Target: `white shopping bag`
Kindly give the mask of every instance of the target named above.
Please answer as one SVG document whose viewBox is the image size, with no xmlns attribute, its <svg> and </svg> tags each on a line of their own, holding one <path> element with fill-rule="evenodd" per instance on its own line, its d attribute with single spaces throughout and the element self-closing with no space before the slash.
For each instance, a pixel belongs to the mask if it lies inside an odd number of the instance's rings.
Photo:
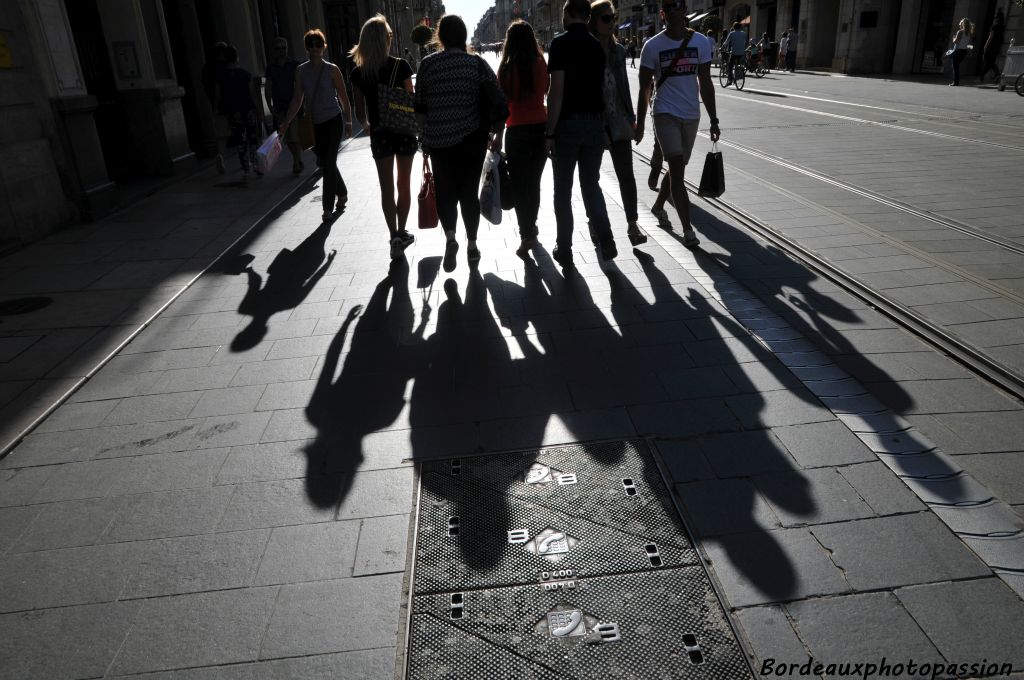
<svg viewBox="0 0 1024 680">
<path fill-rule="evenodd" d="M 480 197 L 480 205 L 481 215 L 488 221 L 496 225 L 500 224 L 502 220 L 502 212 L 498 166 L 501 157 L 499 152 L 489 151 L 485 158 L 482 171 Z"/>
<path fill-rule="evenodd" d="M 282 152 L 282 146 L 277 132 L 275 131 L 268 136 L 256 151 L 257 157 L 257 168 L 259 172 L 264 173 L 269 172 Z"/>
</svg>

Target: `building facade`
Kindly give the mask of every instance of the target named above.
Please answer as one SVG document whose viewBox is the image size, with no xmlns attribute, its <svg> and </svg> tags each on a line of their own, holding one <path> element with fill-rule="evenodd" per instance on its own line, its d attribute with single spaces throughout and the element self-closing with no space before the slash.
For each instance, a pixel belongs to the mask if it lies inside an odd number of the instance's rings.
<svg viewBox="0 0 1024 680">
<path fill-rule="evenodd" d="M 105 215 L 147 187 L 195 171 L 199 160 L 216 153 L 213 113 L 201 79 L 213 43 L 224 40 L 238 49 L 240 66 L 260 77 L 265 71 L 269 46 L 276 35 L 288 38 L 291 56 L 304 61 L 303 33 L 311 27 L 323 27 L 328 37 L 328 59 L 349 68 L 347 52 L 357 41 L 362 22 L 380 11 L 394 24 L 393 53 L 401 55 L 407 47 L 417 50 L 408 37 L 413 26 L 426 20 L 434 23 L 445 11 L 440 0 L 11 0 L 0 3 L 0 94 L 5 124 L 0 130 L 0 145 L 5 161 L 0 167 L 0 249 L 36 240 L 61 227 Z"/>
</svg>

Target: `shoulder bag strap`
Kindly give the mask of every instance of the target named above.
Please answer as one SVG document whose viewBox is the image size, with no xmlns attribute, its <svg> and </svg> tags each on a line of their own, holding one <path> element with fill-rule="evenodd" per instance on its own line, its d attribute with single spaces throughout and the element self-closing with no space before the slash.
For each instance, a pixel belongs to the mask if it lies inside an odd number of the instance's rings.
<svg viewBox="0 0 1024 680">
<path fill-rule="evenodd" d="M 684 55 L 684 52 L 695 32 L 691 29 L 687 29 L 688 33 L 686 37 L 677 49 L 676 56 L 672 63 L 670 65 L 667 70 L 663 71 L 657 82 L 657 88 L 660 88 L 670 73 L 681 61 Z"/>
<path fill-rule="evenodd" d="M 395 86 L 395 80 L 400 61 L 396 58 L 392 73 L 390 79 L 389 83 L 389 87 L 394 88 Z"/>
</svg>

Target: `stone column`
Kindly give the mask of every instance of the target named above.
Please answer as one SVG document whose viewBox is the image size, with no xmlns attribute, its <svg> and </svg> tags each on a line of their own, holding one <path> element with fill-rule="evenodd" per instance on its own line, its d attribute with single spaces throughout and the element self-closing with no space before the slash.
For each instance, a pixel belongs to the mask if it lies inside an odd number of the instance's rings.
<svg viewBox="0 0 1024 680">
<path fill-rule="evenodd" d="M 31 0 L 22 4 L 27 31 L 33 46 L 42 81 L 54 112 L 56 126 L 55 135 L 64 153 L 50 153 L 61 160 L 59 165 L 81 217 L 92 220 L 112 211 L 117 205 L 116 185 L 110 181 L 94 118 L 98 100 L 87 93 L 72 33 L 63 3 L 59 0 Z M 51 212 L 61 204 L 51 196 L 49 203 L 40 213 Z M 37 183 L 40 179 L 28 177 L 23 179 Z"/>
<path fill-rule="evenodd" d="M 139 172 L 145 175 L 171 175 L 194 168 L 195 156 L 189 147 L 181 101 L 185 90 L 177 84 L 161 4 L 158 0 L 105 0 L 97 4 L 105 36 L 110 52 L 116 85 L 131 125 L 125 133 L 131 137 L 135 151 L 133 161 Z"/>
<path fill-rule="evenodd" d="M 927 21 L 927 10 L 923 5 L 923 0 L 903 0 L 900 13 L 897 31 L 892 72 L 896 74 L 912 73 L 917 71 L 923 48 L 922 42 L 924 34 L 923 23 Z"/>
</svg>

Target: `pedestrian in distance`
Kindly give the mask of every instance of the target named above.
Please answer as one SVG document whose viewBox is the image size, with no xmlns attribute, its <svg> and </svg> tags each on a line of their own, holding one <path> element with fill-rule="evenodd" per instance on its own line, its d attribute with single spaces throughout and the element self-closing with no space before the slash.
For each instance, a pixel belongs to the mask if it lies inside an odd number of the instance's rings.
<svg viewBox="0 0 1024 680">
<path fill-rule="evenodd" d="M 335 209 L 340 209 L 347 201 L 347 189 L 337 165 L 337 157 L 341 141 L 352 135 L 352 112 L 343 76 L 338 66 L 324 59 L 326 40 L 324 33 L 319 29 L 310 29 L 304 36 L 304 43 L 309 59 L 296 68 L 293 97 L 284 121 L 279 131 L 280 137 L 285 137 L 291 123 L 305 102 L 306 112 L 312 119 L 314 131 L 314 150 L 323 174 L 323 192 L 322 196 L 323 222 L 329 222 L 335 215 Z"/>
<path fill-rule="evenodd" d="M 788 32 L 788 43 L 785 58 L 785 69 L 794 74 L 795 72 L 798 36 L 792 27 Z"/>
<path fill-rule="evenodd" d="M 637 190 L 633 169 L 631 144 L 636 127 L 636 120 L 626 72 L 624 48 L 616 40 L 613 33 L 616 19 L 616 10 L 611 0 L 592 0 L 588 28 L 601 45 L 606 57 L 604 79 L 605 130 L 609 140 L 609 149 L 627 221 L 627 235 L 632 245 L 636 246 L 647 242 L 647 237 L 638 227 Z M 591 228 L 592 241 L 599 243 L 595 230 Z"/>
<path fill-rule="evenodd" d="M 962 62 L 965 60 L 973 46 L 971 42 L 974 30 L 972 22 L 965 17 L 961 19 L 958 25 L 958 30 L 954 35 L 951 48 L 953 52 L 952 57 L 953 82 L 949 86 L 959 86 L 960 82 L 960 70 Z"/>
<path fill-rule="evenodd" d="M 456 228 L 460 207 L 467 238 L 467 258 L 470 263 L 478 262 L 481 256 L 477 243 L 480 214 L 479 185 L 484 157 L 493 132 L 488 122 L 481 119 L 479 102 L 485 82 L 497 89 L 497 78 L 490 66 L 480 57 L 467 51 L 467 27 L 459 15 L 445 15 L 439 22 L 433 41 L 438 50 L 422 60 L 417 78 L 416 95 L 416 111 L 420 117 L 421 141 L 424 154 L 432 158 L 439 218 L 446 237 L 446 245 L 443 266 L 446 271 L 454 271 L 457 251 Z"/>
<path fill-rule="evenodd" d="M 983 49 L 982 64 L 979 80 L 983 82 L 988 72 L 993 70 L 996 82 L 1000 79 L 1001 73 L 995 62 L 1001 53 L 1005 28 L 1005 17 L 1001 6 L 997 10 Z"/>
<path fill-rule="evenodd" d="M 226 171 L 224 156 L 227 140 L 230 136 L 230 127 L 227 116 L 219 112 L 216 100 L 217 96 L 217 86 L 221 73 L 225 67 L 224 51 L 228 46 L 226 42 L 218 41 L 212 45 L 208 59 L 203 65 L 201 72 L 201 81 L 210 109 L 213 120 L 216 149 L 215 160 L 218 172 L 223 175 Z"/>
<path fill-rule="evenodd" d="M 377 14 L 362 25 L 358 43 L 349 52 L 356 65 L 351 74 L 354 98 L 354 113 L 369 136 L 381 193 L 381 206 L 389 233 L 390 254 L 393 259 L 401 257 L 405 249 L 416 240 L 406 229 L 411 203 L 410 177 L 413 160 L 417 150 L 416 136 L 378 128 L 381 120 L 378 85 L 402 89 L 410 93 L 414 91 L 412 81 L 412 68 L 406 60 L 389 56 L 393 33 L 384 15 Z"/>
<path fill-rule="evenodd" d="M 541 179 L 547 160 L 544 142 L 544 133 L 547 117 L 545 98 L 549 83 L 547 66 L 531 25 L 523 20 L 515 20 L 507 29 L 497 75 L 499 84 L 508 104 L 509 110 L 504 139 L 510 179 L 516 200 L 514 208 L 516 213 L 521 242 L 516 254 L 523 258 L 536 245 L 539 232 L 537 221 L 541 198 Z"/>
<path fill-rule="evenodd" d="M 289 56 L 287 39 L 279 37 L 272 42 L 272 52 L 266 69 L 264 93 L 266 102 L 273 119 L 274 129 L 279 128 L 283 122 L 294 94 L 295 74 L 299 62 Z M 282 144 L 287 147 L 292 157 L 292 174 L 299 174 L 304 170 L 304 166 L 297 126 L 288 130 L 287 138 L 282 138 Z"/>
<path fill-rule="evenodd" d="M 637 104 L 637 125 L 635 140 L 638 145 L 644 137 L 644 124 L 652 83 L 658 78 L 653 103 L 655 133 L 668 166 L 668 184 L 664 183 L 652 210 L 663 224 L 669 221 L 664 206 L 671 196 L 679 216 L 684 233 L 684 246 L 693 247 L 700 243 L 690 222 L 689 201 L 684 183 L 685 168 L 690 157 L 700 121 L 700 103 L 702 99 L 710 119 L 710 136 L 713 142 L 721 137 L 716 111 L 715 90 L 710 74 L 711 46 L 706 37 L 687 28 L 686 3 L 682 0 L 662 0 L 661 15 L 667 27 L 647 43 L 641 55 L 640 82 Z"/>
<path fill-rule="evenodd" d="M 637 48 L 636 44 L 634 40 L 629 40 L 628 45 L 627 52 L 630 59 L 630 68 L 636 68 L 635 62 L 637 54 Z"/>
<path fill-rule="evenodd" d="M 255 104 L 256 99 L 255 82 L 250 72 L 239 66 L 237 49 L 229 45 L 224 50 L 225 66 L 219 73 L 215 95 L 217 110 L 227 117 L 231 132 L 237 143 L 237 151 L 244 180 L 252 170 L 256 170 L 257 174 L 262 174 L 255 168 L 256 158 L 255 152 L 259 143 L 260 127 Z"/>
<path fill-rule="evenodd" d="M 724 57 L 723 68 L 727 69 L 727 86 L 733 82 L 735 65 L 743 63 L 746 55 L 747 41 L 747 36 L 746 32 L 742 30 L 742 25 L 738 22 L 734 22 L 732 29 L 723 41 L 723 47 Z"/>
<path fill-rule="evenodd" d="M 718 53 L 718 45 L 716 35 L 714 30 L 708 29 L 706 33 L 706 37 L 710 40 L 711 44 L 712 55 L 713 63 Z"/>
<path fill-rule="evenodd" d="M 565 32 L 552 39 L 548 68 L 551 80 L 548 102 L 549 115 L 545 133 L 546 152 L 552 159 L 554 179 L 554 207 L 557 229 L 557 243 L 551 256 L 564 268 L 571 268 L 573 264 L 572 246 L 574 223 L 572 208 L 572 185 L 578 165 L 580 186 L 586 212 L 592 225 L 592 234 L 599 241 L 602 259 L 609 260 L 618 256 L 599 179 L 605 140 L 603 91 L 606 57 L 600 44 L 587 28 L 591 12 L 590 0 L 566 0 L 562 9 L 562 21 Z"/>
<path fill-rule="evenodd" d="M 784 31 L 780 39 L 778 55 L 778 64 L 779 70 L 787 70 L 787 55 L 790 43 L 790 36 L 789 31 Z"/>
</svg>

